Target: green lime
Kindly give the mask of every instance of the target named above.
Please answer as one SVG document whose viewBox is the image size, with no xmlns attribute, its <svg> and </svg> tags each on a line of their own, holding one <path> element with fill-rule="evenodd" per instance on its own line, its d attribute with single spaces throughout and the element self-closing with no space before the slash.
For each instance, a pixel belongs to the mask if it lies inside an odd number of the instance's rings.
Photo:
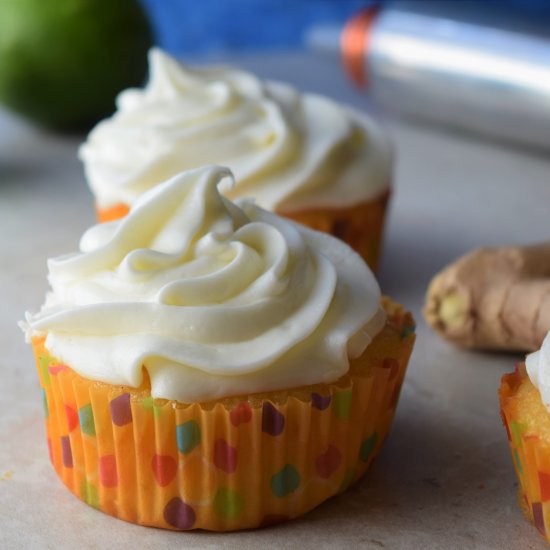
<svg viewBox="0 0 550 550">
<path fill-rule="evenodd" d="M 126 87 L 142 85 L 147 71 L 147 52 L 152 42 L 149 24 L 137 0 L 0 0 L 0 103 L 42 125 L 62 129 L 83 128 L 113 112 L 115 95 Z"/>
</svg>

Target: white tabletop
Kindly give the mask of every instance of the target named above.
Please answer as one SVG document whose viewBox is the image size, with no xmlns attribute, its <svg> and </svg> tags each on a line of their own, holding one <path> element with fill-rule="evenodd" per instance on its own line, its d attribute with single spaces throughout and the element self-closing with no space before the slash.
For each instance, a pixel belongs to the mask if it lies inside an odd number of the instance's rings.
<svg viewBox="0 0 550 550">
<path fill-rule="evenodd" d="M 82 231 L 94 222 L 93 203 L 75 153 L 82 136 L 63 137 L 39 131 L 7 114 L 0 114 L 0 334 L 0 548 L 99 548 L 108 547 L 157 548 L 173 543 L 199 548 L 301 547 L 306 548 L 543 548 L 547 546 L 517 506 L 517 484 L 498 410 L 497 390 L 501 375 L 512 369 L 519 356 L 475 353 L 460 350 L 440 340 L 426 326 L 420 314 L 426 286 L 436 271 L 459 255 L 477 246 L 536 242 L 550 237 L 550 161 L 540 155 L 429 128 L 387 120 L 397 153 L 395 187 L 387 228 L 380 280 L 383 290 L 413 310 L 418 323 L 418 337 L 390 438 L 363 480 L 349 491 L 330 500 L 302 518 L 273 528 L 228 534 L 166 532 L 128 524 L 104 515 L 79 501 L 62 486 L 49 463 L 43 424 L 41 399 L 31 351 L 16 324 L 27 310 L 37 310 L 46 290 L 46 258 L 75 250 Z M 367 101 L 347 86 L 338 68 L 329 61 L 304 55 L 284 55 L 239 58 L 237 62 L 262 76 L 287 80 L 303 89 L 319 92 L 366 109 Z"/>
</svg>

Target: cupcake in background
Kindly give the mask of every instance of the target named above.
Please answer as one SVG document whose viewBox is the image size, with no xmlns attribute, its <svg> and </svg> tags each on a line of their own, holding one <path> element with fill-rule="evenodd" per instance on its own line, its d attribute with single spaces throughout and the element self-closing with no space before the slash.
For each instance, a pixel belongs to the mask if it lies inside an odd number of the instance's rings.
<svg viewBox="0 0 550 550">
<path fill-rule="evenodd" d="M 261 80 L 248 72 L 228 67 L 187 68 L 158 49 L 152 49 L 149 56 L 150 80 L 145 89 L 128 89 L 118 96 L 116 114 L 95 126 L 80 150 L 86 176 L 95 198 L 99 221 L 115 219 L 125 214 L 143 192 L 182 171 L 208 164 L 227 165 L 235 175 L 235 185 L 221 189 L 228 198 L 253 197 L 261 207 L 342 239 L 360 253 L 373 269 L 377 267 L 391 176 L 391 151 L 387 138 L 378 125 L 367 115 L 315 94 L 302 94 L 287 84 Z"/>
<path fill-rule="evenodd" d="M 388 434 L 414 339 L 413 318 L 398 305 L 382 297 L 374 277 L 362 259 L 341 241 L 265 211 L 246 199 L 233 203 L 218 193 L 217 184 L 233 177 L 227 169 L 211 166 L 183 173 L 143 193 L 124 218 L 92 227 L 82 236 L 79 252 L 48 261 L 51 290 L 39 314 L 28 315 L 24 328 L 34 347 L 43 397 L 50 458 L 60 478 L 74 494 L 99 510 L 131 522 L 170 529 L 233 530 L 261 526 L 299 516 L 361 478 Z"/>
<path fill-rule="evenodd" d="M 519 364 L 514 373 L 505 375 L 502 379 L 499 393 L 502 419 L 506 428 L 514 465 L 520 484 L 520 504 L 524 512 L 541 534 L 550 542 L 550 332 L 546 337 L 540 350 L 527 355 L 525 363 Z"/>
</svg>

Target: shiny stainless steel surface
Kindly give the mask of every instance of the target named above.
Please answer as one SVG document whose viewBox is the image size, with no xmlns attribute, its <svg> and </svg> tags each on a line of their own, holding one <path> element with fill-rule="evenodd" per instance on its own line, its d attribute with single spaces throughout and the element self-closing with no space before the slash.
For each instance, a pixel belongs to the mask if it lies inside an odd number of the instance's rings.
<svg viewBox="0 0 550 550">
<path fill-rule="evenodd" d="M 369 45 L 364 59 L 369 91 L 374 100 L 391 110 L 463 129 L 473 130 L 492 137 L 537 147 L 550 148 L 550 40 L 433 16 L 389 10 L 380 13 L 370 29 Z"/>
</svg>

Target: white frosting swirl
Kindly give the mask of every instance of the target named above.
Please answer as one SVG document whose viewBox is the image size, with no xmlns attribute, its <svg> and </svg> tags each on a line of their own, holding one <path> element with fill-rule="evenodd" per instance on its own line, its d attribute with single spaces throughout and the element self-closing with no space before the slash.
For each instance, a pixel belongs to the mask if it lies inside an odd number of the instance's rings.
<svg viewBox="0 0 550 550">
<path fill-rule="evenodd" d="M 528 376 L 532 383 L 539 391 L 543 403 L 550 412 L 550 331 L 544 340 L 540 350 L 527 355 L 526 360 L 526 368 Z"/>
<path fill-rule="evenodd" d="M 144 89 L 128 89 L 118 96 L 116 114 L 97 125 L 80 149 L 86 175 L 99 207 L 106 208 L 120 203 L 131 205 L 147 189 L 185 170 L 212 163 L 228 166 L 235 175 L 236 187 L 221 189 L 230 199 L 252 195 L 260 206 L 272 211 L 287 212 L 315 207 L 349 206 L 371 199 L 387 188 L 389 183 L 391 155 L 387 140 L 373 120 L 366 116 L 318 95 L 301 94 L 286 84 L 262 81 L 247 72 L 225 67 L 193 69 L 184 67 L 158 49 L 150 51 L 150 81 Z"/>
<path fill-rule="evenodd" d="M 235 205 L 218 193 L 217 184 L 223 179 L 231 180 L 231 173 L 225 168 L 210 166 L 183 173 L 145 193 L 124 219 L 91 227 L 81 238 L 80 252 L 49 260 L 49 278 L 52 288 L 40 313 L 26 316 L 30 334 L 47 333 L 46 348 L 84 377 L 136 387 L 143 383 L 143 367 L 149 372 L 153 396 L 187 402 L 334 381 L 349 370 L 348 358 L 359 356 L 384 323 L 378 285 L 364 262 L 349 247 L 333 237 L 303 227 L 268 212 L 244 200 Z"/>
</svg>

